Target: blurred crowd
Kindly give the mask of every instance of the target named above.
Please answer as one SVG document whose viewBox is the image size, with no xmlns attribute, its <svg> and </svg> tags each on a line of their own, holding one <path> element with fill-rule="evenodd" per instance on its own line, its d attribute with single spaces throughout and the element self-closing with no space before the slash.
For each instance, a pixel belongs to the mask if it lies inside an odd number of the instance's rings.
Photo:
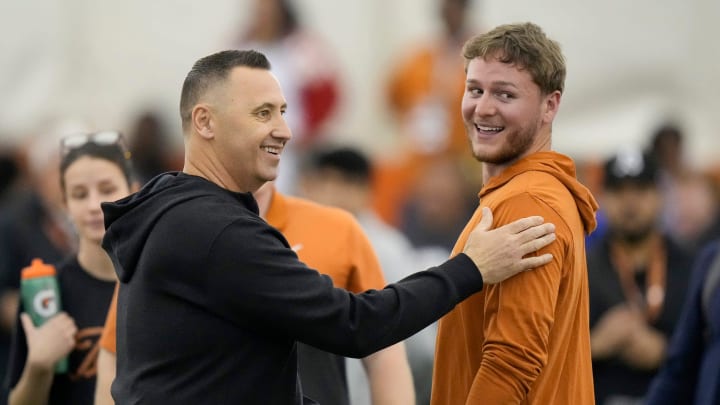
<svg viewBox="0 0 720 405">
<path fill-rule="evenodd" d="M 254 1 L 252 23 L 227 46 L 258 49 L 268 56 L 290 106 L 286 118 L 294 137 L 283 153 L 281 172 L 276 187 L 284 193 L 345 209 L 354 215 L 371 241 L 388 282 L 399 280 L 421 266 L 434 264 L 447 256 L 478 203 L 481 175 L 472 161 L 458 108 L 464 89 L 464 72 L 460 50 L 467 37 L 479 30 L 465 21 L 470 0 L 437 0 L 437 17 L 443 27 L 442 35 L 397 54 L 396 66 L 387 74 L 386 102 L 396 128 L 393 154 L 375 155 L 328 130 L 346 96 L 341 89 L 342 71 L 324 40 L 305 24 L 290 0 Z M 715 167 L 698 168 L 690 163 L 684 145 L 692 136 L 680 123 L 667 119 L 646 135 L 644 148 L 632 148 L 620 144 L 612 155 L 578 163 L 581 178 L 600 201 L 599 227 L 587 240 L 591 298 L 591 332 L 597 404 L 641 404 L 668 356 L 671 339 L 681 321 L 691 282 L 692 269 L 703 248 L 720 237 L 720 171 Z M 17 314 L 19 271 L 38 256 L 47 262 L 58 262 L 76 249 L 75 232 L 64 213 L 58 178 L 59 138 L 100 129 L 74 117 L 54 117 L 14 144 L 0 144 L 0 364 L 6 364 L 11 333 Z M 162 172 L 182 169 L 183 157 L 176 146 L 181 135 L 169 133 L 162 116 L 151 109 L 138 113 L 124 130 L 138 180 L 143 183 Z M 406 342 L 419 405 L 429 403 L 435 330 L 431 327 Z M 355 404 L 370 403 L 361 372 L 353 365 L 348 367 L 350 391 Z"/>
</svg>

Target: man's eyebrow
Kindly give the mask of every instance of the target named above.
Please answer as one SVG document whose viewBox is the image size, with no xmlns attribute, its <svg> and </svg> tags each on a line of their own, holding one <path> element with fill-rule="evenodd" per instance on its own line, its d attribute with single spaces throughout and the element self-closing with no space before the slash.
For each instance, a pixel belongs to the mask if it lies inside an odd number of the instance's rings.
<svg viewBox="0 0 720 405">
<path fill-rule="evenodd" d="M 268 108 L 270 109 L 274 109 L 278 106 L 276 104 L 269 102 L 265 102 L 259 106 L 254 109 L 253 108 L 253 112 L 257 112 L 264 109 Z M 282 110 L 287 108 L 287 105 L 288 104 L 284 103 L 278 107 Z"/>
<path fill-rule="evenodd" d="M 506 87 L 512 87 L 518 89 L 518 86 L 512 82 L 506 81 L 494 81 L 490 83 L 495 86 Z M 480 83 L 478 80 L 474 79 L 467 79 L 466 82 L 467 84 L 476 85 Z"/>
</svg>

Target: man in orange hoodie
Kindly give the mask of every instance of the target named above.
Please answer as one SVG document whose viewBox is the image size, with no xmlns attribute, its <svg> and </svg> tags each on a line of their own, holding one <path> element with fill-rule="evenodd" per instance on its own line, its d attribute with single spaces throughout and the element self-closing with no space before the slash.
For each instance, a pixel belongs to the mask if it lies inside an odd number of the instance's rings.
<svg viewBox="0 0 720 405">
<path fill-rule="evenodd" d="M 490 207 L 498 224 L 504 224 L 527 215 L 539 215 L 556 224 L 557 243 L 543 249 L 537 253 L 552 253 L 553 261 L 534 272 L 527 272 L 482 290 L 457 306 L 441 320 L 438 333 L 432 399 L 432 405 L 486 404 L 594 404 L 588 314 L 589 302 L 588 281 L 584 237 L 595 228 L 596 201 L 588 190 L 576 180 L 574 162 L 566 156 L 551 151 L 552 122 L 558 111 L 564 86 L 565 64 L 559 45 L 532 23 L 500 26 L 469 40 L 463 48 L 466 70 L 466 86 L 462 103 L 462 114 L 474 156 L 483 164 L 483 187 L 479 194 L 481 207 Z M 479 207 L 458 240 L 453 253 L 461 252 L 470 232 L 482 218 Z"/>
</svg>

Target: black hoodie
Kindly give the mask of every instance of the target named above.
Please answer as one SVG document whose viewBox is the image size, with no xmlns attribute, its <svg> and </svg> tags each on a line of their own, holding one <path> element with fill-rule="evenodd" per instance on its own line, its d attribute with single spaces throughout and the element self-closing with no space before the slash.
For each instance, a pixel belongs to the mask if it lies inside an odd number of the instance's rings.
<svg viewBox="0 0 720 405">
<path fill-rule="evenodd" d="M 333 287 L 330 277 L 322 276 L 299 261 L 283 236 L 258 216 L 258 207 L 251 194 L 230 192 L 205 179 L 182 173 L 168 173 L 155 178 L 139 192 L 115 203 L 103 204 L 107 232 L 102 246 L 110 253 L 121 283 L 118 304 L 117 353 L 117 376 L 111 391 L 118 404 L 302 404 L 303 400 L 297 377 L 296 340 L 344 356 L 363 357 L 408 337 L 436 320 L 464 299 L 482 288 L 482 278 L 470 259 L 462 254 L 433 269 L 418 273 L 382 290 L 355 294 Z"/>
</svg>

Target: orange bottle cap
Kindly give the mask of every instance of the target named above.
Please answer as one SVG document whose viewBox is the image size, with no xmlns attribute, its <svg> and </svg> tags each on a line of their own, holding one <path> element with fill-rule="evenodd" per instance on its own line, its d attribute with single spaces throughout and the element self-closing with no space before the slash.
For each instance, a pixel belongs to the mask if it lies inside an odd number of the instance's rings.
<svg viewBox="0 0 720 405">
<path fill-rule="evenodd" d="M 44 263 L 41 258 L 36 258 L 32 260 L 32 261 L 30 266 L 24 268 L 21 273 L 21 279 L 28 279 L 40 277 L 52 276 L 56 276 L 56 271 L 55 267 L 49 264 Z"/>
</svg>

